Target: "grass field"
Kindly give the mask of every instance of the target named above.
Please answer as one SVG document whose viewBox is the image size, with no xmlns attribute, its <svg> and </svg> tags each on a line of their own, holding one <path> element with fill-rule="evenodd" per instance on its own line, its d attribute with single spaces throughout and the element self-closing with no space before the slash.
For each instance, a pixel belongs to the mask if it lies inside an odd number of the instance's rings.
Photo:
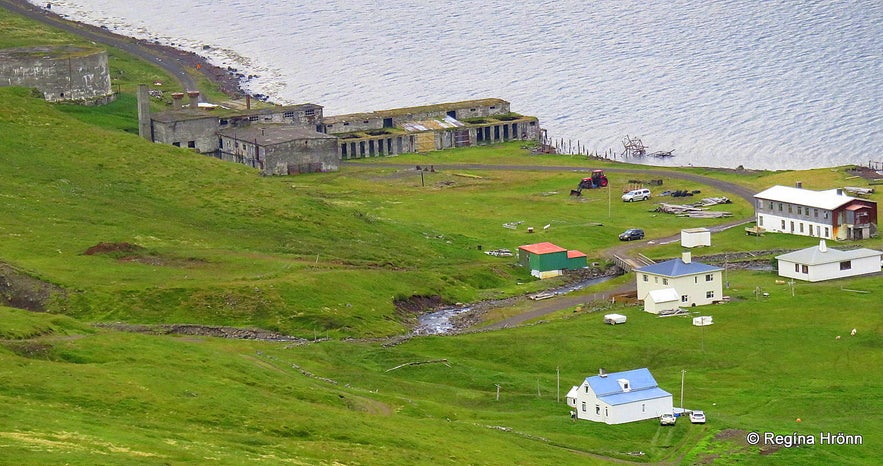
<svg viewBox="0 0 883 466">
<path fill-rule="evenodd" d="M 338 172 L 297 177 L 261 177 L 254 170 L 180 149 L 148 143 L 135 135 L 133 97 L 125 89 L 156 71 L 111 51 L 111 67 L 120 70 L 123 93 L 111 107 L 52 106 L 32 96 L 28 89 L 0 88 L 0 260 L 18 273 L 5 272 L 0 288 L 6 300 L 22 276 L 58 290 L 40 313 L 0 306 L 0 464 L 877 464 L 883 430 L 880 274 L 821 283 L 778 284 L 772 271 L 728 270 L 726 293 L 732 302 L 701 309 L 715 324 L 696 328 L 687 317 L 656 318 L 637 306 L 593 302 L 591 297 L 628 281 L 627 276 L 581 292 L 589 305 L 565 308 L 519 327 L 447 336 L 407 337 L 415 315 L 404 314 L 393 303 L 413 296 L 440 296 L 445 302 L 469 302 L 515 296 L 562 283 L 559 280 L 535 281 L 512 258 L 492 258 L 482 251 L 547 240 L 605 262 L 604 251 L 619 244 L 617 234 L 629 227 L 644 227 L 650 239 L 677 234 L 682 228 L 720 224 L 730 219 L 699 221 L 652 212 L 652 201 L 630 204 L 619 202 L 618 191 L 633 175 L 611 175 L 611 190 L 586 190 L 580 199 L 568 196 L 586 170 L 626 165 L 569 156 L 532 155 L 518 143 L 370 160 L 346 166 Z M 706 410 L 707 425 L 692 425 L 683 418 L 673 427 L 660 427 L 654 420 L 615 426 L 571 421 L 563 395 L 601 367 L 611 372 L 647 366 L 679 406 L 682 375 L 685 408 Z M 759 189 L 802 181 L 806 188 L 820 189 L 856 183 L 842 167 L 813 171 L 745 172 L 692 168 L 672 171 L 663 180 L 667 189 L 701 189 L 703 196 L 731 195 L 711 187 L 683 182 L 674 172 L 701 174 Z M 157 333 L 127 333 L 94 324 L 171 324 L 172 323 L 253 327 L 298 336 L 298 341 L 255 341 Z M 713 235 L 713 245 L 693 255 L 795 249 L 814 245 L 815 239 L 771 234 L 748 238 L 740 227 Z M 812 436 L 818 441 L 820 432 L 861 437 L 862 445 L 803 445 L 793 448 L 747 444 L 748 432 Z M 30 45 L 39 36 L 52 44 L 74 40 L 0 12 L 1 46 Z M 484 163 L 525 169 L 415 170 L 409 166 Z M 677 257 L 679 244 L 649 245 L 641 251 L 653 258 Z M 753 207 L 734 197 L 734 203 L 715 207 L 748 219 Z M 601 324 L 601 314 L 609 309 L 629 316 L 629 324 L 615 326 Z M 489 323 L 522 311 L 524 308 L 497 309 L 485 316 Z M 883 249 L 880 237 L 860 244 Z"/>
</svg>

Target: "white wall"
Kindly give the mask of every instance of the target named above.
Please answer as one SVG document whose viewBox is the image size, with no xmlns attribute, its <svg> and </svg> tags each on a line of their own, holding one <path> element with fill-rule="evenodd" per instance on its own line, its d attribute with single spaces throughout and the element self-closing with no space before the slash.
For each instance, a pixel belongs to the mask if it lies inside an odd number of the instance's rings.
<svg viewBox="0 0 883 466">
<path fill-rule="evenodd" d="M 805 218 L 798 219 L 767 213 L 760 213 L 756 215 L 757 225 L 764 228 L 767 232 L 785 233 L 804 236 L 809 236 L 828 239 L 833 239 L 834 228 L 832 219 L 824 219 L 821 215 L 817 219 L 813 217 L 812 221 Z M 782 221 L 785 220 L 785 228 L 782 228 Z M 794 230 L 791 230 L 792 221 Z M 804 228 L 801 232 L 801 224 Z"/>
<path fill-rule="evenodd" d="M 778 260 L 778 274 L 782 277 L 812 282 L 816 282 L 834 279 L 880 272 L 881 270 L 881 261 L 879 256 L 870 257 L 851 260 L 851 269 L 847 270 L 840 270 L 840 262 L 807 266 L 808 273 L 802 273 L 802 268 L 802 264 L 797 264 L 801 272 L 795 272 L 795 262 Z"/>
<path fill-rule="evenodd" d="M 678 306 L 685 307 L 696 305 L 706 305 L 720 300 L 723 295 L 722 271 L 718 271 L 672 278 L 649 274 L 636 270 L 637 290 L 637 298 L 644 301 L 649 299 L 648 295 L 651 290 L 667 288 L 674 288 L 680 296 L 687 295 L 687 301 L 681 301 Z M 706 275 L 712 275 L 712 281 L 706 281 Z M 713 292 L 713 297 L 706 297 L 709 291 Z M 647 280 L 643 280 L 646 274 Z"/>
</svg>

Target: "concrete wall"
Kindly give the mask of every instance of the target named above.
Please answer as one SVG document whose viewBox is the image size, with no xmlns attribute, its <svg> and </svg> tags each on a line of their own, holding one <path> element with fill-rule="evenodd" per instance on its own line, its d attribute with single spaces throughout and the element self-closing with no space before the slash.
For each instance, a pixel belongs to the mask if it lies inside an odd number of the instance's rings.
<svg viewBox="0 0 883 466">
<path fill-rule="evenodd" d="M 113 99 L 113 95 L 109 73 L 107 53 L 102 50 L 68 46 L 22 48 L 0 50 L 0 86 L 18 86 L 35 88 L 42 92 L 46 100 L 51 102 L 64 101 L 71 101 L 87 103 L 107 103 Z"/>
<path fill-rule="evenodd" d="M 154 142 L 173 145 L 185 148 L 190 148 L 205 154 L 215 154 L 218 149 L 218 138 L 217 133 L 219 125 L 218 117 L 206 114 L 206 116 L 197 118 L 162 120 L 153 119 L 151 131 Z"/>
<path fill-rule="evenodd" d="M 270 175 L 288 175 L 302 173 L 335 171 L 339 169 L 339 158 L 337 154 L 337 143 L 336 138 L 320 138 L 316 139 L 309 139 L 297 140 L 272 146 L 266 148 L 266 164 L 261 174 Z"/>
</svg>

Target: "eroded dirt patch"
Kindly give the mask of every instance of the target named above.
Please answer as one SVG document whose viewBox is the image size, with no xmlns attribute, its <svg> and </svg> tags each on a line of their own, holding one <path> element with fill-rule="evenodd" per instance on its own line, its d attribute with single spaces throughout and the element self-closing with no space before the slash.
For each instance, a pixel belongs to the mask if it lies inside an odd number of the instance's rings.
<svg viewBox="0 0 883 466">
<path fill-rule="evenodd" d="M 41 280 L 32 276 L 26 272 L 7 264 L 0 263 L 0 304 L 7 306 L 26 310 L 42 312 L 46 310 L 49 303 L 54 297 L 64 295 L 64 290 L 60 287 Z"/>
</svg>

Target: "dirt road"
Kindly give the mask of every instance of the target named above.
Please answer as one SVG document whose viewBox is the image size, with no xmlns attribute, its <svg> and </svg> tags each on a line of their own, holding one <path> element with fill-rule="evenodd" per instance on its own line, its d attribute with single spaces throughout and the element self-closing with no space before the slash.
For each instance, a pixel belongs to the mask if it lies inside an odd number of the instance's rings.
<svg viewBox="0 0 883 466">
<path fill-rule="evenodd" d="M 0 0 L 0 7 L 19 15 L 101 44 L 121 50 L 149 63 L 156 65 L 178 80 L 183 90 L 197 90 L 198 86 L 193 73 L 200 73 L 213 82 L 226 94 L 235 97 L 242 94 L 239 84 L 239 78 L 227 70 L 214 66 L 198 55 L 171 47 L 164 46 L 147 41 L 115 34 L 106 29 L 68 20 L 59 16 L 48 9 L 35 6 L 23 0 Z"/>
</svg>

